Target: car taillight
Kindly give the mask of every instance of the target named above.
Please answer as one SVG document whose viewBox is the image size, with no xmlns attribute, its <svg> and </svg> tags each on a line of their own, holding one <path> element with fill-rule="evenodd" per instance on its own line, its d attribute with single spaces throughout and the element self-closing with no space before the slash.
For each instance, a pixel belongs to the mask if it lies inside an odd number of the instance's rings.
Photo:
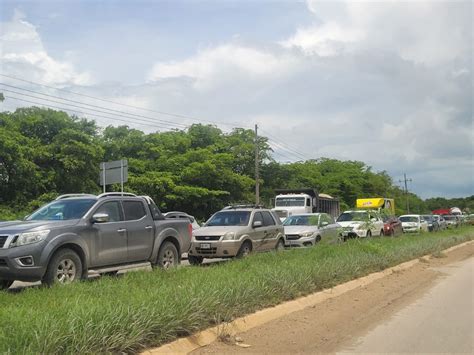
<svg viewBox="0 0 474 355">
<path fill-rule="evenodd" d="M 192 224 L 190 224 L 192 223 L 188 224 L 188 232 L 191 239 L 192 237 L 193 228 L 192 230 Z"/>
</svg>

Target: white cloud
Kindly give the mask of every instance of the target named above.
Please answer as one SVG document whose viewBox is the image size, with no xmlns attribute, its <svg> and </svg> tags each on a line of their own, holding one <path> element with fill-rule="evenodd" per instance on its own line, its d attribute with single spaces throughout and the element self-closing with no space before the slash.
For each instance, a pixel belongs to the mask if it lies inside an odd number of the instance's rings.
<svg viewBox="0 0 474 355">
<path fill-rule="evenodd" d="M 233 43 L 202 49 L 193 57 L 180 61 L 160 63 L 156 63 L 153 67 L 148 77 L 151 81 L 163 79 L 186 77 L 195 80 L 196 88 L 204 89 L 216 85 L 224 79 L 228 79 L 229 75 L 238 78 L 242 76 L 258 78 L 258 80 L 265 80 L 275 75 L 282 75 L 292 68 L 292 62 L 293 58 L 289 55 L 283 54 L 276 55 L 273 51 L 249 46 L 245 46 Z"/>
<path fill-rule="evenodd" d="M 474 131 L 472 125 L 472 25 L 469 20 L 472 6 L 469 2 L 332 2 L 310 1 L 308 6 L 314 16 L 314 22 L 311 26 L 295 28 L 295 34 L 264 46 L 234 38 L 227 43 L 199 49 L 195 54 L 181 60 L 158 62 L 151 68 L 145 84 L 130 86 L 119 83 L 88 87 L 88 94 L 160 111 L 179 113 L 223 123 L 235 122 L 247 128 L 258 122 L 264 135 L 268 133 L 310 158 L 329 157 L 364 161 L 378 170 L 387 170 L 396 180 L 405 172 L 414 179 L 413 190 L 425 197 L 436 195 L 465 195 L 473 191 L 473 153 Z M 36 29 L 25 21 L 16 19 L 8 32 L 9 36 L 16 36 L 24 46 L 6 51 L 17 67 L 24 61 L 36 80 L 44 82 L 81 84 L 81 76 L 71 65 L 50 58 L 45 51 Z M 146 113 L 152 116 L 182 124 L 192 124 L 192 120 Z M 61 68 L 51 77 L 46 77 L 45 67 Z M 287 150 L 276 147 L 278 152 L 294 159 L 299 159 Z M 149 125 L 135 127 L 151 131 L 158 127 Z M 170 125 L 165 122 L 160 122 L 164 128 Z M 128 123 L 134 127 L 134 119 Z"/>
<path fill-rule="evenodd" d="M 319 21 L 310 26 L 298 29 L 295 35 L 283 41 L 283 45 L 301 48 L 304 52 L 322 55 L 336 55 L 341 52 L 364 49 L 377 51 L 381 50 L 395 52 L 405 59 L 434 65 L 453 60 L 466 54 L 466 40 L 472 39 L 472 3 L 468 1 L 397 1 L 393 0 L 367 1 L 331 1 L 307 0 L 308 8 Z"/>
<path fill-rule="evenodd" d="M 15 14 L 11 21 L 3 22 L 0 25 L 0 31 L 1 49 L 0 58 L 2 62 L 2 67 L 1 69 L 3 73 L 27 78 L 49 84 L 66 84 L 85 85 L 92 84 L 92 80 L 89 74 L 85 72 L 78 72 L 71 63 L 54 59 L 46 51 L 36 27 L 27 21 L 21 12 L 15 10 Z"/>
</svg>

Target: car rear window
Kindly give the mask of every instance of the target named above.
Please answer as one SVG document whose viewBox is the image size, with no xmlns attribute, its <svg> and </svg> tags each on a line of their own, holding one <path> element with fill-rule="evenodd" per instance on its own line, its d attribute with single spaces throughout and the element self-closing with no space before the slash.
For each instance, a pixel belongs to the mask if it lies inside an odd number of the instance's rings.
<svg viewBox="0 0 474 355">
<path fill-rule="evenodd" d="M 268 226 L 275 225 L 275 221 L 269 212 L 265 211 L 262 211 L 263 218 L 263 222 L 265 226 Z"/>
<path fill-rule="evenodd" d="M 125 220 L 136 220 L 140 219 L 146 215 L 146 211 L 142 202 L 138 201 L 124 201 L 123 204 L 125 216 Z"/>
</svg>

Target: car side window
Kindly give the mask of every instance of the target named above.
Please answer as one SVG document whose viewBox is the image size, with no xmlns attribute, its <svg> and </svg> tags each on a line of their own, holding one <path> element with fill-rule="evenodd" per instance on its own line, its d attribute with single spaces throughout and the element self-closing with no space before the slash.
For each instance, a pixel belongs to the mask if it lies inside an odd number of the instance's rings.
<svg viewBox="0 0 474 355">
<path fill-rule="evenodd" d="M 263 222 L 263 217 L 261 213 L 262 212 L 256 212 L 254 215 L 253 222 L 254 224 L 257 220 L 258 221 L 262 222 L 263 225 L 264 220 Z"/>
<path fill-rule="evenodd" d="M 108 214 L 109 218 L 109 222 L 118 222 L 123 220 L 122 215 L 120 204 L 118 201 L 110 201 L 102 204 L 95 212 L 95 214 L 99 213 L 103 213 Z"/>
<path fill-rule="evenodd" d="M 261 213 L 263 216 L 263 221 L 265 226 L 271 226 L 276 224 L 275 221 L 269 212 L 265 211 L 262 211 Z"/>
<path fill-rule="evenodd" d="M 142 202 L 140 201 L 123 201 L 123 204 L 125 216 L 125 220 L 129 221 L 130 220 L 138 220 L 145 216 L 146 216 L 146 211 Z"/>
</svg>

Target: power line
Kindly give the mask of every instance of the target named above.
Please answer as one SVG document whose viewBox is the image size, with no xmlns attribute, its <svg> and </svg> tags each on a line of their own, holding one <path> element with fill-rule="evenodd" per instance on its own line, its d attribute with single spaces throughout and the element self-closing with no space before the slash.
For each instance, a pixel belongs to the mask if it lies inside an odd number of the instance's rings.
<svg viewBox="0 0 474 355">
<path fill-rule="evenodd" d="M 271 137 L 273 141 L 277 142 L 282 146 L 286 147 L 289 151 L 293 152 L 296 157 L 297 155 L 300 159 L 302 158 L 305 160 L 310 160 L 310 158 L 306 157 L 305 154 L 302 153 L 288 145 L 288 144 L 281 139 L 278 138 L 268 132 L 268 131 L 261 129 L 261 131 L 265 133 L 270 139 Z"/>
<path fill-rule="evenodd" d="M 292 153 L 284 148 L 282 147 L 278 144 L 272 141 L 269 141 L 269 143 L 273 146 L 277 148 L 278 149 L 274 149 L 273 153 L 281 156 L 292 161 L 297 161 L 302 159 L 298 157 L 293 154 L 293 158 L 291 155 Z"/>
<path fill-rule="evenodd" d="M 5 96 L 5 98 L 12 99 L 36 105 L 40 105 L 46 107 L 52 108 L 60 110 L 67 112 L 75 112 L 84 115 L 103 118 L 114 121 L 119 121 L 127 123 L 131 123 L 129 121 L 113 117 L 109 117 L 95 114 L 88 113 L 83 111 L 76 110 L 68 108 L 60 107 L 53 105 L 46 104 L 41 102 L 37 102 L 16 97 L 8 95 L 9 96 Z M 163 128 L 168 129 L 171 127 L 155 124 L 145 123 L 141 123 L 137 122 L 134 124 L 137 124 L 145 126 L 152 126 L 158 128 Z"/>
<path fill-rule="evenodd" d="M 12 86 L 0 82 L 0 85 L 11 87 L 21 90 L 34 93 L 38 95 L 55 98 L 60 100 L 70 102 L 77 103 L 83 106 L 89 106 L 106 110 L 113 112 L 113 114 L 123 117 L 135 116 L 145 120 L 149 122 L 153 122 L 158 121 L 163 123 L 170 124 L 178 126 L 187 127 L 186 125 L 173 122 L 140 115 L 112 109 L 100 106 L 90 104 L 74 100 L 67 99 L 60 97 L 46 94 L 35 91 Z M 100 110 L 92 109 L 87 107 L 83 107 L 54 100 L 52 100 L 16 91 L 7 89 L 2 89 L 4 91 L 28 97 L 61 104 L 70 106 L 72 107 L 85 108 L 89 110 L 98 112 L 103 113 L 110 114 L 109 112 L 105 112 Z M 135 118 L 130 117 L 131 119 Z"/>
<path fill-rule="evenodd" d="M 26 97 L 54 103 L 64 105 L 67 107 L 71 107 L 78 108 L 82 110 L 86 110 L 103 114 L 112 115 L 115 117 L 121 117 L 126 118 L 130 120 L 141 122 L 146 122 L 154 124 L 157 122 L 153 121 L 154 120 L 140 119 L 126 115 L 111 113 L 105 111 L 93 109 L 86 107 L 79 106 L 77 105 L 64 103 L 56 100 L 52 100 L 36 96 L 14 91 L 12 90 L 4 89 L 3 91 L 12 93 Z M 185 125 L 176 123 L 174 126 L 184 128 L 188 127 Z M 130 121 L 124 121 L 130 123 Z M 165 123 L 169 125 L 169 123 Z M 132 122 L 135 123 L 137 122 Z"/>
<path fill-rule="evenodd" d="M 136 109 L 160 114 L 189 120 L 199 122 L 205 122 L 212 123 L 218 125 L 224 125 L 234 127 L 244 126 L 240 124 L 230 123 L 226 123 L 208 120 L 200 119 L 195 117 L 179 114 L 156 110 L 141 107 L 123 103 L 118 102 L 94 96 L 80 93 L 64 89 L 57 88 L 53 86 L 48 85 L 32 81 L 13 76 L 0 73 L 0 76 L 16 80 L 35 85 L 44 87 L 55 90 L 96 100 L 122 106 Z M 250 126 L 245 127 L 250 129 Z"/>
<path fill-rule="evenodd" d="M 302 155 L 297 154 L 285 147 L 281 144 L 273 140 L 270 140 L 269 138 L 269 143 L 279 148 L 279 150 L 283 150 L 284 151 L 291 156 L 293 156 L 292 160 L 308 160 L 307 158 L 300 156 Z"/>
</svg>

